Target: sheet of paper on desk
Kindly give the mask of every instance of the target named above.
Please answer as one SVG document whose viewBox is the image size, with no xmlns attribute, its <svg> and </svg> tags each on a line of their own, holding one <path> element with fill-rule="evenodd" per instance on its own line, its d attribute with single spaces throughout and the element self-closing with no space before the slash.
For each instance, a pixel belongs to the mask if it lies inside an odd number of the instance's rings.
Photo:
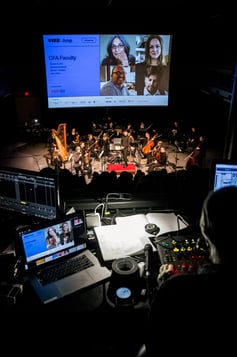
<svg viewBox="0 0 237 357">
<path fill-rule="evenodd" d="M 116 224 L 97 227 L 94 228 L 103 258 L 106 261 L 116 259 L 127 256 L 142 253 L 146 243 L 151 243 L 149 239 L 150 235 L 145 230 L 145 225 L 149 223 L 155 223 L 160 229 L 160 234 L 178 230 L 188 227 L 182 221 L 178 221 L 177 216 L 173 212 L 169 213 L 151 213 L 145 214 L 137 214 L 129 216 L 120 217 L 116 217 Z"/>
<path fill-rule="evenodd" d="M 143 252 L 145 244 L 150 243 L 149 237 L 150 235 L 143 229 L 135 227 L 135 229 L 131 229 L 126 225 L 120 225 L 116 224 L 114 225 L 107 225 L 94 228 L 103 259 L 105 261 L 112 260 L 132 255 L 135 255 Z"/>
<path fill-rule="evenodd" d="M 131 230 L 135 229 L 136 231 L 144 228 L 146 224 L 151 223 L 156 224 L 160 228 L 159 235 L 169 232 L 181 230 L 187 227 L 188 223 L 181 216 L 182 220 L 173 212 L 150 212 L 146 214 L 136 214 L 128 216 L 116 217 L 116 224 L 120 225 L 125 225 Z"/>
</svg>

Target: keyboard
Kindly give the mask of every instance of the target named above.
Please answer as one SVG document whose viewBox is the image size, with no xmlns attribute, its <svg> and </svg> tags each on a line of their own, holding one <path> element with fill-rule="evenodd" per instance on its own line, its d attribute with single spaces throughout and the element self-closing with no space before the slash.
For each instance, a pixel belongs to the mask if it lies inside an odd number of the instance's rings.
<svg viewBox="0 0 237 357">
<path fill-rule="evenodd" d="M 94 265 L 90 260 L 85 254 L 83 254 L 76 257 L 72 258 L 57 265 L 41 271 L 38 276 L 42 285 L 44 285 L 63 278 L 74 273 L 84 270 Z"/>
</svg>

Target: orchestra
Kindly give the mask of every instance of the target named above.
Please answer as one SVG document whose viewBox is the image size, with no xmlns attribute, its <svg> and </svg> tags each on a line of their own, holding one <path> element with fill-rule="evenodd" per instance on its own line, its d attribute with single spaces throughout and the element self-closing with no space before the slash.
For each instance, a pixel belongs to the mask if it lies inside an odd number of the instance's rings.
<svg viewBox="0 0 237 357">
<path fill-rule="evenodd" d="M 136 130 L 129 121 L 121 127 L 110 118 L 107 123 L 103 117 L 102 125 L 92 121 L 90 131 L 84 135 L 80 135 L 78 129 L 74 126 L 70 129 L 64 124 L 59 124 L 58 129 L 51 129 L 51 135 L 49 154 L 45 156 L 48 166 L 61 167 L 65 162 L 70 161 L 71 171 L 79 176 L 81 175 L 91 177 L 93 172 L 93 165 L 97 160 L 101 165 L 102 172 L 106 169 L 108 163 L 121 163 L 125 169 L 130 161 L 139 168 L 143 165 L 148 166 L 148 172 L 158 168 L 167 168 L 168 157 L 167 145 L 174 146 L 175 152 L 177 148 L 176 134 L 173 127 L 171 131 L 172 135 L 172 142 L 169 135 L 165 138 L 160 139 L 163 135 L 155 128 L 153 123 L 147 126 L 142 120 Z M 184 159 L 188 163 L 183 167 L 187 169 L 192 165 L 200 165 L 200 146 L 202 153 L 205 142 L 202 136 L 199 136 L 198 144 L 195 145 L 191 153 L 187 151 L 189 155 Z M 193 128 L 187 137 L 187 142 L 195 144 Z M 190 150 L 190 145 L 187 144 L 187 150 Z M 55 159 L 57 153 L 59 161 Z"/>
</svg>

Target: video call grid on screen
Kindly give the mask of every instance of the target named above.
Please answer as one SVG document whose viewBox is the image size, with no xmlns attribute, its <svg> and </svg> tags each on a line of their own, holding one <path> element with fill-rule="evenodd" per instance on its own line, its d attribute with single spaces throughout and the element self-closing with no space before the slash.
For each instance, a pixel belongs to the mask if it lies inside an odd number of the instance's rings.
<svg viewBox="0 0 237 357">
<path fill-rule="evenodd" d="M 56 259 L 67 257 L 68 254 L 72 254 L 83 250 L 88 246 L 86 245 L 87 239 L 85 225 L 84 214 L 82 210 L 65 217 L 52 221 L 47 225 L 41 226 L 19 232 L 20 240 L 20 248 L 23 252 L 23 256 L 25 263 L 25 270 L 34 269 L 36 266 L 46 264 Z M 70 238 L 67 242 L 61 239 L 64 224 L 68 226 L 68 231 Z M 52 236 L 56 239 L 55 244 L 51 244 L 49 234 L 49 230 L 54 230 L 56 234 Z"/>
<path fill-rule="evenodd" d="M 126 74 L 126 86 L 129 88 L 130 96 L 100 96 L 100 90 L 103 84 L 109 80 L 113 66 L 101 66 L 102 60 L 106 57 L 108 41 L 114 35 L 104 34 L 44 34 L 43 38 L 44 58 L 48 108 L 67 108 L 90 107 L 147 106 L 168 106 L 169 91 L 164 95 L 142 95 L 137 87 L 144 83 L 144 78 L 139 78 L 138 65 L 144 61 L 144 47 L 149 34 L 123 34 L 129 44 L 130 52 L 135 58 L 135 65 L 127 66 L 124 67 Z M 169 88 L 170 74 L 171 47 L 172 35 L 161 35 L 163 46 L 163 57 L 167 65 L 167 88 Z"/>
</svg>

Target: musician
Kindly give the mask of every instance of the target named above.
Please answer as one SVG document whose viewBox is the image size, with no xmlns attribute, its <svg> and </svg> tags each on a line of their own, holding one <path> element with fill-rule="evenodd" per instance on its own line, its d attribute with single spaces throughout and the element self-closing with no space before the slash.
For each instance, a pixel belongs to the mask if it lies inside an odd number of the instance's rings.
<svg viewBox="0 0 237 357">
<path fill-rule="evenodd" d="M 78 132 L 74 126 L 71 130 L 71 131 L 68 138 L 69 142 L 69 150 L 70 148 L 73 152 L 74 151 L 76 147 L 79 143 L 80 139 L 80 136 Z"/>
<path fill-rule="evenodd" d="M 152 156 L 156 158 L 157 159 L 161 158 L 160 157 L 161 148 L 164 148 L 163 143 L 163 141 L 159 140 L 155 146 L 154 147 L 152 151 Z"/>
<path fill-rule="evenodd" d="M 157 154 L 155 160 L 149 166 L 148 172 L 149 172 L 153 171 L 157 169 L 166 168 L 167 160 L 167 155 L 166 148 L 162 145 L 159 150 L 159 154 Z"/>
<path fill-rule="evenodd" d="M 130 153 L 131 160 L 135 160 L 134 159 L 136 155 L 136 141 L 133 135 L 132 136 L 132 131 L 128 129 L 127 130 L 129 139 L 130 139 L 129 151 Z"/>
<path fill-rule="evenodd" d="M 84 174 L 87 174 L 88 178 L 90 179 L 92 175 L 92 160 L 90 156 L 90 152 L 86 150 L 84 154 L 83 160 L 83 164 Z"/>
<path fill-rule="evenodd" d="M 86 144 L 85 142 L 86 151 L 90 153 L 90 157 L 93 158 L 97 159 L 98 157 L 98 151 L 96 150 L 97 148 L 97 141 L 93 135 L 92 133 L 88 133 L 87 138 Z"/>
<path fill-rule="evenodd" d="M 198 160 L 198 165 L 201 167 L 203 167 L 205 156 L 206 158 L 207 148 L 207 143 L 206 139 L 204 135 L 200 135 L 199 138 L 199 142 L 197 147 L 199 151 Z"/>
<path fill-rule="evenodd" d="M 145 138 L 142 143 L 142 150 L 141 148 L 142 153 L 147 159 L 147 164 L 151 163 L 152 159 L 152 151 L 155 145 L 155 141 L 154 140 L 157 135 L 156 133 L 152 138 L 150 131 L 149 133 L 148 129 L 145 133 Z"/>
<path fill-rule="evenodd" d="M 169 135 L 170 140 L 170 144 L 171 144 L 175 145 L 178 151 L 181 152 L 183 151 L 181 144 L 182 140 L 183 134 L 178 121 L 174 121 L 171 129 Z"/>
<path fill-rule="evenodd" d="M 104 157 L 108 157 L 110 153 L 110 142 L 109 137 L 107 132 L 104 132 L 102 136 L 102 138 L 100 142 L 101 149 L 102 155 L 100 156 Z"/>
<path fill-rule="evenodd" d="M 167 155 L 166 150 L 164 146 L 161 146 L 160 149 L 159 154 L 160 154 L 158 158 L 157 156 L 158 165 L 165 167 L 166 167 L 167 161 Z"/>
<path fill-rule="evenodd" d="M 84 175 L 84 163 L 82 149 L 80 145 L 78 145 L 75 147 L 75 151 L 73 153 L 72 160 L 72 164 L 75 170 L 77 176 L 81 175 L 79 174 Z"/>
<path fill-rule="evenodd" d="M 145 135 L 146 131 L 145 124 L 143 121 L 141 121 L 139 127 L 137 131 L 137 138 L 140 145 L 142 146 L 143 143 L 145 139 Z"/>
<path fill-rule="evenodd" d="M 128 165 L 128 157 L 130 146 L 130 137 L 129 137 L 127 129 L 124 129 L 122 134 L 121 141 L 121 149 L 124 163 L 123 166 L 125 169 Z"/>
<path fill-rule="evenodd" d="M 114 123 L 111 119 L 108 124 L 108 127 L 107 132 L 110 139 L 112 139 L 117 136 L 117 131 L 115 127 Z"/>
<path fill-rule="evenodd" d="M 186 164 L 186 168 L 187 170 L 190 166 L 194 166 L 203 167 L 203 162 L 206 155 L 207 147 L 207 145 L 205 137 L 202 135 L 200 135 L 199 138 L 199 142 L 195 149 L 191 152 L 192 153 L 185 158 L 187 160 Z"/>
<path fill-rule="evenodd" d="M 55 146 L 52 152 L 51 165 L 53 165 L 55 167 L 55 171 L 58 172 L 59 172 L 62 167 L 63 161 L 62 157 L 58 148 L 56 147 L 58 146 Z"/>
<path fill-rule="evenodd" d="M 101 129 L 101 125 L 100 127 L 95 121 L 92 121 L 91 124 L 91 132 L 93 136 L 93 137 L 97 138 L 103 130 Z"/>
<path fill-rule="evenodd" d="M 92 160 L 90 156 L 90 152 L 87 148 L 86 146 L 86 142 L 82 140 L 80 141 L 80 145 L 82 156 L 82 162 L 84 176 L 86 173 L 90 179 L 91 176 L 92 174 Z"/>
<path fill-rule="evenodd" d="M 132 123 L 128 122 L 127 125 L 126 130 L 127 128 L 127 131 L 133 136 L 134 140 L 135 138 L 136 133 L 132 125 Z"/>
<path fill-rule="evenodd" d="M 190 153 L 198 146 L 199 140 L 199 136 L 195 126 L 192 126 L 190 130 L 187 135 L 187 148 Z"/>
</svg>

